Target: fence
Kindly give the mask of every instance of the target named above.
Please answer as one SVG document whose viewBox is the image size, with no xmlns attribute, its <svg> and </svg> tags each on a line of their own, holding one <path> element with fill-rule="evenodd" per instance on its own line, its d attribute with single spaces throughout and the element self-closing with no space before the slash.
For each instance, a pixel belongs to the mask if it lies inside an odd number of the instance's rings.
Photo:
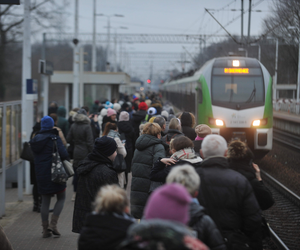
<svg viewBox="0 0 300 250">
<path fill-rule="evenodd" d="M 282 111 L 287 112 L 293 114 L 300 115 L 300 111 L 299 113 L 300 108 L 300 104 L 292 103 L 288 103 L 276 102 L 278 103 L 273 103 L 273 109 L 276 111 Z"/>
</svg>

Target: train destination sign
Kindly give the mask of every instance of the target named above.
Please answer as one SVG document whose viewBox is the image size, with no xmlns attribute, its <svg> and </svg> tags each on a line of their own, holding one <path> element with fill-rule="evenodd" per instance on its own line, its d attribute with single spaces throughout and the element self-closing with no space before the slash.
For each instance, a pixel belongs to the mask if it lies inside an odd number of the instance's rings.
<svg viewBox="0 0 300 250">
<path fill-rule="evenodd" d="M 224 68 L 224 73 L 236 73 L 245 74 L 249 74 L 249 68 Z"/>
</svg>

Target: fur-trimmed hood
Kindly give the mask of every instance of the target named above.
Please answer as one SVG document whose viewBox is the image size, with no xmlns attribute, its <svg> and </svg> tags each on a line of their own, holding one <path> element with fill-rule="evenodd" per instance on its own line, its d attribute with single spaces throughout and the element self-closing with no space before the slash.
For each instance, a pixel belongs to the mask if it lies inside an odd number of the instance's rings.
<svg viewBox="0 0 300 250">
<path fill-rule="evenodd" d="M 181 125 L 182 127 L 185 126 L 189 127 L 194 128 L 196 124 L 195 117 L 192 113 L 188 112 L 184 112 L 180 114 L 178 118 L 181 120 Z"/>
<path fill-rule="evenodd" d="M 73 118 L 74 122 L 77 123 L 90 123 L 90 120 L 87 116 L 83 114 L 78 114 L 78 113 L 74 115 Z"/>
</svg>

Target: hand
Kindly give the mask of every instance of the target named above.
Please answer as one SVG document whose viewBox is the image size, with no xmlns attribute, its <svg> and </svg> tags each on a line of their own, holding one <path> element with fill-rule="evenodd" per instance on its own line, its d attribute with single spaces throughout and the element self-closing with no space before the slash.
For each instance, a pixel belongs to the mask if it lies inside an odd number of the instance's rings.
<svg viewBox="0 0 300 250">
<path fill-rule="evenodd" d="M 177 161 L 175 159 L 169 158 L 162 158 L 160 161 L 166 165 L 168 165 L 168 166 L 172 164 L 175 164 Z"/>
<path fill-rule="evenodd" d="M 254 163 L 252 163 L 254 170 L 255 168 L 256 173 L 254 174 L 256 174 L 256 178 L 260 181 L 262 181 L 262 179 L 260 173 L 260 169 L 258 165 Z"/>
<path fill-rule="evenodd" d="M 98 122 L 98 115 L 96 113 L 93 118 L 94 122 Z"/>
</svg>

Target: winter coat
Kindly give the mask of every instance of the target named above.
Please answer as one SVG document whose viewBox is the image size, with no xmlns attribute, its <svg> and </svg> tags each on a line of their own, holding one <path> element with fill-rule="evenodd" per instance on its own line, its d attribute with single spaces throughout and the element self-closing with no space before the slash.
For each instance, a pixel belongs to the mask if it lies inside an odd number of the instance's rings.
<svg viewBox="0 0 300 250">
<path fill-rule="evenodd" d="M 193 141 L 194 141 L 197 135 L 194 129 L 194 128 L 187 126 L 182 126 L 182 133 L 187 137 Z"/>
<path fill-rule="evenodd" d="M 203 159 L 197 156 L 196 156 L 192 148 L 186 148 L 185 149 L 175 152 L 170 158 L 177 160 L 177 162 L 166 167 L 166 165 L 160 161 L 162 159 L 158 159 L 153 166 L 153 167 L 150 174 L 150 180 L 152 181 L 161 182 L 165 183 L 166 179 L 172 168 L 186 164 L 189 164 L 196 168 L 197 167 L 201 164 L 202 160 Z"/>
<path fill-rule="evenodd" d="M 126 237 L 126 232 L 130 225 L 134 223 L 133 219 L 127 215 L 122 215 L 114 213 L 113 214 L 105 213 L 99 214 L 91 214 L 86 218 L 85 223 L 82 229 L 78 242 L 78 250 L 98 250 L 102 249 L 111 250 L 117 249 L 117 247 Z"/>
<path fill-rule="evenodd" d="M 88 154 L 92 151 L 94 142 L 92 133 L 90 125 L 90 120 L 86 115 L 82 114 L 77 114 L 73 117 L 74 123 L 71 127 L 69 132 L 67 136 L 67 142 L 71 144 L 72 143 L 74 144 L 73 157 L 74 159 L 73 166 L 76 171 L 79 161 L 83 160 Z"/>
<path fill-rule="evenodd" d="M 229 165 L 227 159 L 224 157 L 208 157 L 202 162 L 200 167 L 196 169 L 197 173 L 200 175 L 201 183 L 198 198 L 200 204 L 204 206 L 207 212 L 221 230 L 223 235 L 229 231 L 240 230 L 248 236 L 251 242 L 251 247 L 258 250 L 262 249 L 261 230 L 261 220 L 260 209 L 252 188 L 249 182 L 245 177 L 233 170 L 229 169 Z"/>
<path fill-rule="evenodd" d="M 35 168 L 34 162 L 30 162 L 30 181 L 32 185 L 37 185 L 36 179 Z M 37 133 L 38 132 L 40 131 L 41 127 L 41 126 L 40 122 L 36 122 L 36 123 L 33 127 L 32 134 L 31 132 L 30 139 L 34 138 L 34 137 Z"/>
<path fill-rule="evenodd" d="M 255 170 L 252 165 L 249 161 L 237 160 L 233 160 L 229 159 L 229 167 L 234 170 L 238 172 L 248 179 L 252 187 L 261 210 L 265 210 L 270 208 L 275 202 L 272 195 L 271 191 L 264 185 L 263 181 L 259 181 L 256 177 L 255 172 Z"/>
<path fill-rule="evenodd" d="M 133 158 L 132 163 L 132 180 L 130 202 L 131 200 L 131 213 L 134 218 L 140 219 L 143 214 L 144 207 L 148 198 L 148 194 L 151 182 L 150 179 L 150 175 L 153 164 L 160 158 L 165 158 L 165 150 L 161 140 L 154 136 L 146 134 L 143 134 L 137 139 L 135 147 L 136 147 Z"/>
<path fill-rule="evenodd" d="M 77 187 L 76 197 L 74 206 L 73 221 L 73 226 L 72 231 L 76 233 L 80 233 L 83 226 L 86 215 L 92 212 L 92 204 L 99 189 L 103 186 L 109 184 L 118 184 L 118 179 L 116 171 L 112 169 L 112 161 L 108 158 L 104 156 L 100 152 L 98 156 L 94 156 L 93 153 L 86 158 L 82 161 L 80 163 L 77 169 L 77 173 L 79 177 Z"/>
<path fill-rule="evenodd" d="M 200 151 L 202 143 L 203 140 L 193 140 L 194 148 L 195 153 L 200 156 Z"/>
<path fill-rule="evenodd" d="M 135 147 L 135 135 L 133 127 L 130 121 L 120 121 L 122 122 L 118 122 L 118 130 L 120 135 L 124 134 L 126 142 L 125 141 L 125 146 L 127 153 L 126 157 L 125 158 L 127 168 L 126 172 L 131 172 L 131 164 Z"/>
<path fill-rule="evenodd" d="M 197 234 L 197 238 L 201 240 L 204 243 L 211 249 L 209 250 L 226 250 L 226 246 L 224 242 L 223 238 L 219 230 L 212 219 L 205 213 L 204 207 L 203 207 L 197 203 L 193 202 L 190 205 L 190 220 L 188 226 L 194 230 Z"/>
<path fill-rule="evenodd" d="M 139 136 L 139 132 L 140 134 L 139 128 L 140 124 L 144 121 L 147 113 L 147 111 L 142 110 L 138 110 L 137 112 L 132 115 L 132 119 L 131 120 L 134 130 L 135 134 L 135 138 L 138 138 Z"/>
<path fill-rule="evenodd" d="M 68 133 L 69 129 L 69 123 L 67 119 L 65 118 L 66 116 L 66 108 L 62 106 L 60 106 L 57 111 L 57 118 L 58 116 L 57 127 L 59 127 L 62 131 L 64 136 L 66 137 Z"/>
<path fill-rule="evenodd" d="M 91 124 L 90 122 L 92 133 L 94 142 L 100 135 L 100 128 L 98 123 L 98 119 L 95 123 L 94 118 L 91 118 L 90 120 Z"/>
<path fill-rule="evenodd" d="M 100 131 L 100 135 L 99 136 L 101 137 L 103 132 L 102 127 L 104 115 L 105 117 L 107 113 L 107 109 L 103 108 L 101 111 L 99 116 L 98 117 L 98 123 Z"/>
<path fill-rule="evenodd" d="M 43 195 L 46 194 L 53 194 L 58 193 L 62 191 L 66 188 L 66 184 L 62 184 L 56 183 L 51 181 L 51 170 L 52 162 L 53 142 L 52 138 L 57 138 L 57 144 L 58 152 L 62 161 L 68 159 L 68 155 L 66 149 L 64 147 L 56 129 L 52 129 L 50 130 L 43 130 L 37 133 L 34 138 L 30 141 L 30 145 L 32 150 L 34 154 L 34 161 L 36 177 L 38 188 L 38 192 Z"/>
<path fill-rule="evenodd" d="M 128 228 L 127 238 L 120 244 L 120 250 L 137 249 L 155 249 L 178 250 L 207 250 L 209 249 L 206 245 L 196 238 L 194 236 L 191 230 L 190 230 L 184 225 L 178 222 L 166 220 L 158 219 L 153 219 L 149 220 L 143 220 L 138 224 L 134 224 Z M 157 247 L 161 245 L 161 248 Z"/>
</svg>

